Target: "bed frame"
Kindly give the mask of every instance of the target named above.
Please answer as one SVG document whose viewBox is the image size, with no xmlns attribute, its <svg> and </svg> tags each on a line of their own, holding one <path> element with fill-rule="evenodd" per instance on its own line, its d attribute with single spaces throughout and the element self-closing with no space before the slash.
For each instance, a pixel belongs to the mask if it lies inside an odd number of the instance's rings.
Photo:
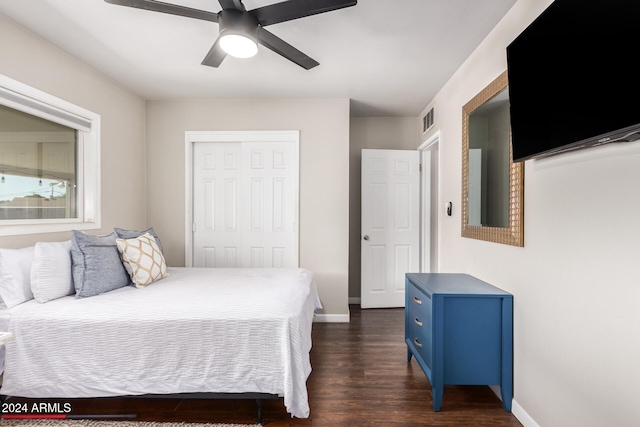
<svg viewBox="0 0 640 427">
<path fill-rule="evenodd" d="M 277 400 L 281 397 L 275 394 L 261 393 L 180 393 L 178 394 L 171 394 L 161 395 L 151 394 L 135 396 L 125 396 L 132 398 L 146 398 L 169 399 L 179 399 L 222 400 L 256 400 L 257 406 L 257 424 L 264 425 L 263 418 L 263 413 L 262 402 L 265 400 Z"/>
</svg>

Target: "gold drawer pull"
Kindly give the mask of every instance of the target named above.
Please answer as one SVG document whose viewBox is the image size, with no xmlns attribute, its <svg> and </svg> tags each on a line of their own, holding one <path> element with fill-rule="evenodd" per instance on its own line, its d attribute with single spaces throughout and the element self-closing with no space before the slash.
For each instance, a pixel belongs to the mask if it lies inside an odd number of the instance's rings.
<svg viewBox="0 0 640 427">
<path fill-rule="evenodd" d="M 420 320 L 416 317 L 414 317 L 414 321 L 418 326 L 422 327 L 423 325 L 423 323 L 419 321 Z"/>
<path fill-rule="evenodd" d="M 420 301 L 415 295 L 413 298 L 414 302 L 416 302 L 416 303 L 421 305 L 422 303 L 421 299 Z"/>
<path fill-rule="evenodd" d="M 420 349 L 424 346 L 423 345 L 419 343 L 418 339 L 417 338 L 413 338 L 415 339 L 413 340 L 415 345 Z"/>
</svg>

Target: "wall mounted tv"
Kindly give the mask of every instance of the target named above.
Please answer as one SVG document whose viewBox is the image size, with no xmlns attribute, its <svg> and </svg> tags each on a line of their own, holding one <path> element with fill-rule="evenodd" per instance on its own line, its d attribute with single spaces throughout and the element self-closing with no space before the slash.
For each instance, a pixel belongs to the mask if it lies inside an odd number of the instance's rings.
<svg viewBox="0 0 640 427">
<path fill-rule="evenodd" d="M 507 53 L 513 160 L 520 161 L 613 142 L 627 142 L 640 139 L 640 67 L 636 61 L 640 43 L 640 0 L 556 0 L 507 47 Z"/>
</svg>

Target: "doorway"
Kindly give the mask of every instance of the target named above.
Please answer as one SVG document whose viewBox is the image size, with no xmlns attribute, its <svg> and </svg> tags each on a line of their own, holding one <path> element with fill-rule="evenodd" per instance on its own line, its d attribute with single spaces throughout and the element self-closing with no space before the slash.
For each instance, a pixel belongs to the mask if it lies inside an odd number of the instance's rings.
<svg viewBox="0 0 640 427">
<path fill-rule="evenodd" d="M 418 147 L 420 154 L 423 173 L 421 177 L 421 241 L 420 245 L 421 249 L 421 272 L 439 272 L 439 244 L 440 240 L 438 223 L 440 218 L 439 183 L 440 157 L 439 151 L 440 133 L 439 131 Z"/>
</svg>

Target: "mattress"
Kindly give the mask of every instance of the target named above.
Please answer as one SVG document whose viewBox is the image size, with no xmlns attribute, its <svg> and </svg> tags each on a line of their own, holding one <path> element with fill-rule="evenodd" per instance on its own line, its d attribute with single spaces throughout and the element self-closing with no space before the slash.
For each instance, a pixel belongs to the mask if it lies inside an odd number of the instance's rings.
<svg viewBox="0 0 640 427">
<path fill-rule="evenodd" d="M 12 308 L 9 328 L 15 339 L 6 346 L 5 374 L 0 394 L 34 398 L 71 398 L 153 394 L 196 393 L 232 393 L 255 392 L 283 395 L 285 408 L 293 416 L 305 418 L 309 415 L 306 381 L 310 373 L 311 328 L 314 312 L 321 307 L 312 274 L 304 269 L 235 269 L 169 268 L 169 276 L 142 289 L 124 287 L 98 296 L 78 299 L 71 296 L 40 304 L 33 300 Z"/>
</svg>

